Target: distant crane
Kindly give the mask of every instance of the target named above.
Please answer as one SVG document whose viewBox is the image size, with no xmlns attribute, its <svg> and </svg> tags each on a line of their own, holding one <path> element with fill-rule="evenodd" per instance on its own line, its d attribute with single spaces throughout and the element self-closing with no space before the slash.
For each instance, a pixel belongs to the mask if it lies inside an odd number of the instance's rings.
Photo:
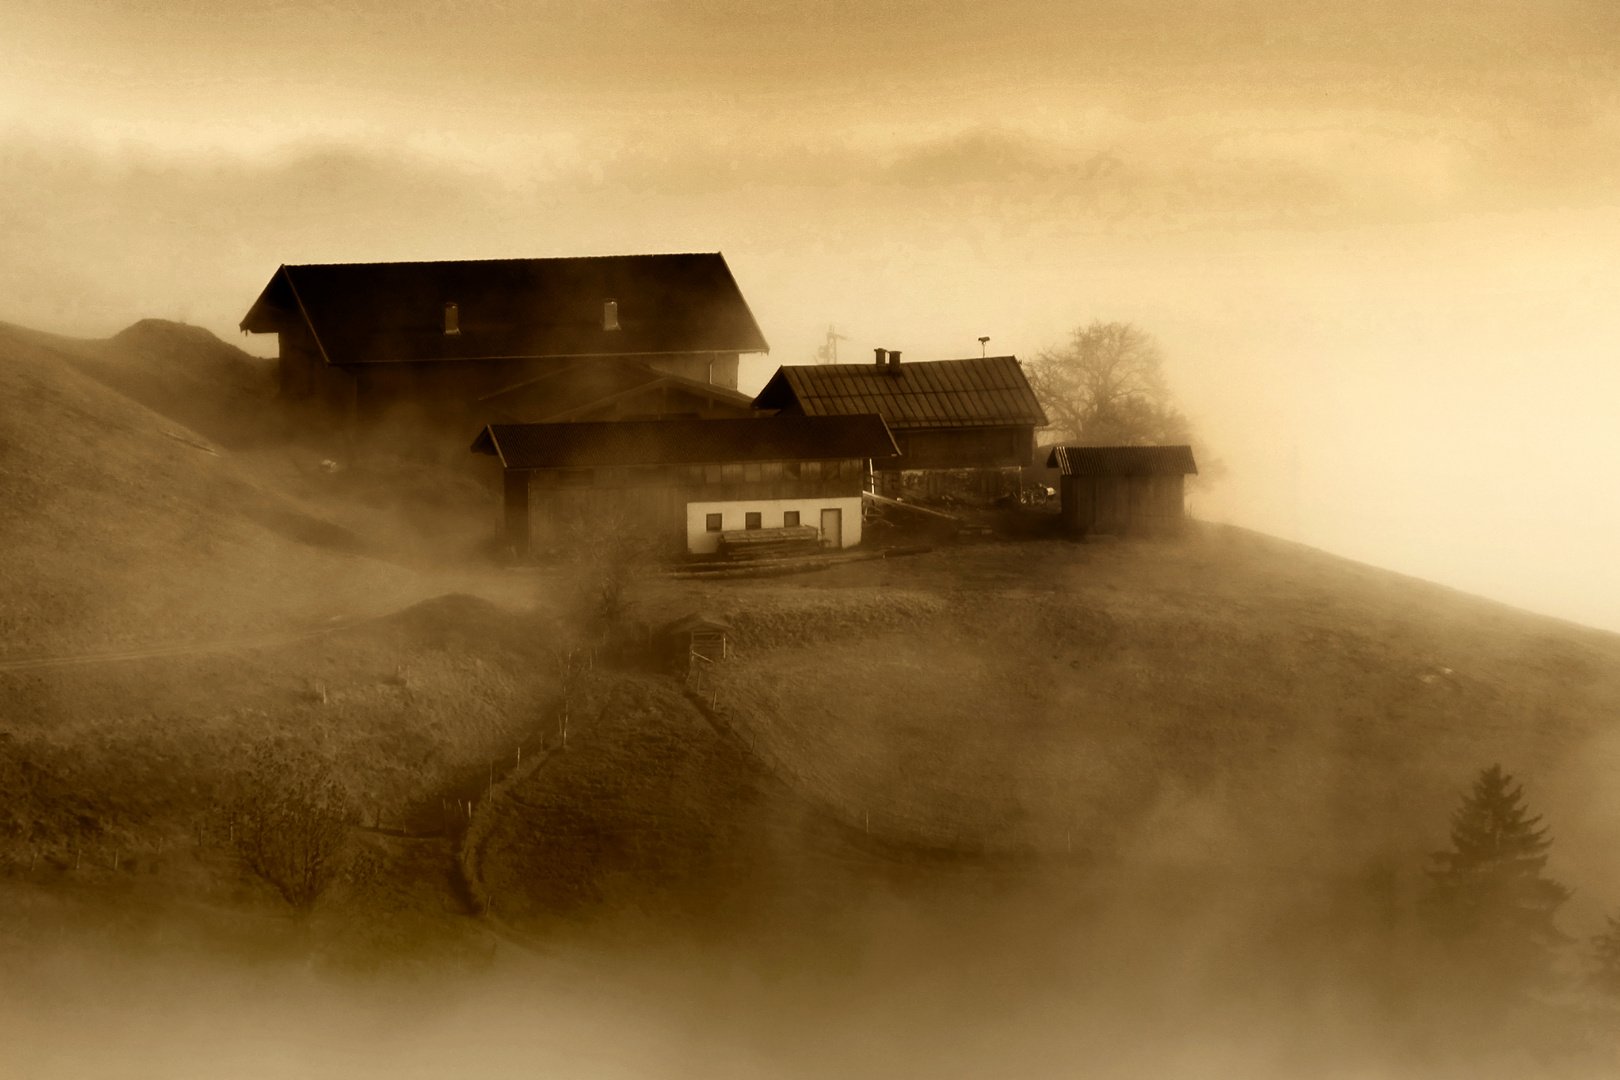
<svg viewBox="0 0 1620 1080">
<path fill-rule="evenodd" d="M 847 336 L 836 333 L 833 325 L 829 324 L 824 344 L 816 352 L 816 363 L 821 364 L 838 364 L 838 348 L 837 343 L 842 340 L 849 340 Z"/>
<path fill-rule="evenodd" d="M 977 339 L 981 345 L 981 357 L 984 357 L 987 353 L 987 344 L 990 339 L 988 336 L 981 336 Z"/>
</svg>

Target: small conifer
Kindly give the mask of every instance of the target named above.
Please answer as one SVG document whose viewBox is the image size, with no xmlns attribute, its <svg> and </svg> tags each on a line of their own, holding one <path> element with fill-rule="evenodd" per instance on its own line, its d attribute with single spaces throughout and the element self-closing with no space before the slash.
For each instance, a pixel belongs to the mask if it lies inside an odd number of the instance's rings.
<svg viewBox="0 0 1620 1080">
<path fill-rule="evenodd" d="M 1532 964 L 1546 960 L 1549 949 L 1568 940 L 1553 923 L 1557 911 L 1570 897 L 1569 889 L 1543 875 L 1551 842 L 1539 815 L 1531 817 L 1524 803 L 1522 789 L 1498 764 L 1482 771 L 1459 809 L 1451 815 L 1451 850 L 1435 853 L 1429 875 L 1433 885 L 1432 910 L 1438 929 L 1453 939 L 1468 942 L 1480 951 L 1482 959 Z"/>
</svg>

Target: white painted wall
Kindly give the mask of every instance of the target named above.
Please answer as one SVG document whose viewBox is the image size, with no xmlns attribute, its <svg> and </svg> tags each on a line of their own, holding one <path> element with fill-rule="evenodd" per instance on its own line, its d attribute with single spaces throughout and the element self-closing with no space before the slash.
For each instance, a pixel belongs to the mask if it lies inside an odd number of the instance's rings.
<svg viewBox="0 0 1620 1080">
<path fill-rule="evenodd" d="M 720 502 L 687 502 L 687 531 L 689 552 L 696 554 L 712 554 L 718 549 L 719 533 L 706 531 L 705 522 L 707 514 L 719 513 L 723 515 L 722 530 L 742 530 L 745 526 L 745 513 L 756 512 L 762 513 L 761 528 L 782 528 L 784 512 L 799 511 L 800 524 L 819 528 L 822 509 L 840 509 L 842 513 L 842 546 L 851 547 L 860 543 L 862 499 L 858 496 L 817 499 L 747 500 Z"/>
</svg>

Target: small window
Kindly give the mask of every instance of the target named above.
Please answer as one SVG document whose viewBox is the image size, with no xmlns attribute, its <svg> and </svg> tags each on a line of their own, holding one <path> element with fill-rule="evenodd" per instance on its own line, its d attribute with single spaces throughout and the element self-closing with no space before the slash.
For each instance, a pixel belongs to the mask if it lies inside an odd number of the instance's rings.
<svg viewBox="0 0 1620 1080">
<path fill-rule="evenodd" d="M 456 302 L 446 302 L 443 308 L 443 331 L 445 335 L 459 335 L 461 331 L 459 327 L 459 308 Z"/>
<path fill-rule="evenodd" d="M 723 514 L 719 513 L 708 513 L 705 519 L 705 529 L 709 532 L 717 532 L 722 531 Z"/>
<path fill-rule="evenodd" d="M 620 329 L 617 304 L 615 300 L 609 299 L 604 301 L 603 308 L 603 331 L 616 331 Z"/>
<path fill-rule="evenodd" d="M 762 529 L 762 514 L 759 512 L 747 512 L 745 515 L 745 529 L 752 530 Z"/>
<path fill-rule="evenodd" d="M 797 527 L 800 523 L 800 512 L 796 511 L 785 511 L 783 517 L 783 527 Z"/>
</svg>

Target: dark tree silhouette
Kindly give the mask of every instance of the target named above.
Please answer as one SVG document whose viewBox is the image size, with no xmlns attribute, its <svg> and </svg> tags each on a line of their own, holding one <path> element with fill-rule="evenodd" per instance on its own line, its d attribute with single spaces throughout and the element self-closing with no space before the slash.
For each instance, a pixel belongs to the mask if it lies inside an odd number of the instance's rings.
<svg viewBox="0 0 1620 1080">
<path fill-rule="evenodd" d="M 586 618 L 597 623 L 600 629 L 613 629 L 633 604 L 625 598 L 625 590 L 638 569 L 652 562 L 660 552 L 660 538 L 646 519 L 620 509 L 597 509 L 581 511 L 566 520 L 565 529 L 574 568 L 574 583 L 582 592 Z"/>
<path fill-rule="evenodd" d="M 1540 816 L 1530 816 L 1523 800 L 1522 788 L 1498 764 L 1482 771 L 1459 809 L 1451 815 L 1451 850 L 1434 853 L 1429 875 L 1433 885 L 1431 910 L 1438 929 L 1448 937 L 1473 945 L 1485 960 L 1532 968 L 1546 962 L 1549 948 L 1569 941 L 1554 925 L 1555 914 L 1571 894 L 1565 886 L 1542 875 L 1551 843 Z"/>
<path fill-rule="evenodd" d="M 1599 988 L 1612 995 L 1620 996 L 1620 918 L 1608 915 L 1606 932 L 1594 936 L 1592 940 L 1593 977 Z"/>
<path fill-rule="evenodd" d="M 296 912 L 307 912 L 343 871 L 351 814 L 346 790 L 323 759 L 310 751 L 267 740 L 254 747 L 248 767 L 236 777 L 234 798 L 226 805 L 230 840 L 240 861 L 247 870 L 276 889 Z"/>
<path fill-rule="evenodd" d="M 1182 444 L 1193 441 L 1187 419 L 1173 407 L 1163 373 L 1163 355 L 1154 337 L 1130 323 L 1097 321 L 1074 331 L 1067 346 L 1042 351 L 1026 367 L 1026 376 L 1052 422 L 1050 434 L 1066 443 L 1092 445 Z"/>
</svg>

